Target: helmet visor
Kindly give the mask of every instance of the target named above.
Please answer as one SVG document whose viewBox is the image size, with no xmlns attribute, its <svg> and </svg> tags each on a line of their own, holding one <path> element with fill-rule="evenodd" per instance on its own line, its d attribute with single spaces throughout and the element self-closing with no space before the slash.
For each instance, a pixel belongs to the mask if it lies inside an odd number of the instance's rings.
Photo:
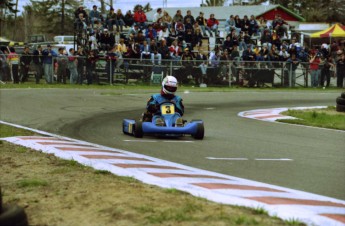
<svg viewBox="0 0 345 226">
<path fill-rule="evenodd" d="M 170 86 L 164 85 L 164 87 L 167 91 L 172 92 L 176 92 L 177 88 L 177 87 Z"/>
</svg>

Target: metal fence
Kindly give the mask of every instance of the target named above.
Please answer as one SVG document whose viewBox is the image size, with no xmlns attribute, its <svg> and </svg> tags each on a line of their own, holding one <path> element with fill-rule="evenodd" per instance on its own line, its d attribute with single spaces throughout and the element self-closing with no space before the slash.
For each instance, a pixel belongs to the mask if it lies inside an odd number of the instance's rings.
<svg viewBox="0 0 345 226">
<path fill-rule="evenodd" d="M 172 75 L 176 77 L 181 85 L 210 86 L 214 86 L 227 87 L 231 86 L 258 87 L 302 87 L 319 86 L 324 86 L 321 82 L 322 73 L 321 66 L 318 72 L 311 74 L 309 68 L 309 63 L 299 63 L 296 69 L 291 63 L 273 61 L 243 61 L 239 59 L 232 61 L 223 61 L 219 60 L 215 62 L 210 60 L 204 61 L 200 61 L 194 60 L 190 61 L 174 60 L 159 60 L 155 58 L 151 59 L 125 58 L 120 57 L 115 61 L 103 56 L 98 57 L 94 64 L 90 63 L 88 57 L 78 57 L 72 62 L 66 55 L 63 62 L 60 57 L 52 57 L 53 64 L 47 68 L 45 64 L 39 65 L 31 62 L 28 72 L 28 79 L 37 77 L 38 72 L 39 77 L 49 83 L 64 83 L 113 84 L 117 83 L 160 84 L 161 80 L 167 75 Z M 11 77 L 12 81 L 14 76 L 9 64 L 8 70 L 1 70 L 2 75 L 2 79 Z M 18 74 L 19 80 L 25 76 L 22 64 L 19 62 Z M 335 80 L 333 76 L 334 72 L 330 71 L 330 80 L 331 86 L 335 84 Z M 51 79 L 47 78 L 47 74 L 51 74 Z M 327 77 L 324 82 L 326 85 Z M 79 62 L 83 62 L 81 66 Z"/>
</svg>

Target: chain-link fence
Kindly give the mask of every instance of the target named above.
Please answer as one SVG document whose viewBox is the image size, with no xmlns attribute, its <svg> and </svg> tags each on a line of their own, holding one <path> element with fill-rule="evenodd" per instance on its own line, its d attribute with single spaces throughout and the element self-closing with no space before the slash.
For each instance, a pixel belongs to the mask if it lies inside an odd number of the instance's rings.
<svg viewBox="0 0 345 226">
<path fill-rule="evenodd" d="M 258 87 L 299 87 L 336 86 L 335 72 L 332 68 L 328 71 L 324 71 L 321 64 L 317 71 L 311 71 L 308 63 L 299 62 L 296 64 L 288 62 L 266 61 L 243 61 L 239 59 L 232 61 L 223 61 L 219 60 L 215 62 L 209 60 L 203 61 L 191 60 L 187 61 L 177 60 L 170 60 L 161 59 L 151 55 L 150 57 L 141 59 L 137 58 L 109 57 L 108 55 L 102 56 L 53 56 L 45 57 L 34 55 L 26 55 L 31 59 L 29 63 L 23 61 L 24 57 L 18 55 L 18 64 L 14 63 L 2 62 L 0 73 L 0 79 L 4 82 L 20 82 L 33 81 L 47 83 L 95 84 L 133 83 L 144 84 L 159 84 L 163 77 L 167 75 L 172 75 L 176 77 L 181 85 L 210 86 L 214 86 L 227 87 L 231 86 Z"/>
</svg>

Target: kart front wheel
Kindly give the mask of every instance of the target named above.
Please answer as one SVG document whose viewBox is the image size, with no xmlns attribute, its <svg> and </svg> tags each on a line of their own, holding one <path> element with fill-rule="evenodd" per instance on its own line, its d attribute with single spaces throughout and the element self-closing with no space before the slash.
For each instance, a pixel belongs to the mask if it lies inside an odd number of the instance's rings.
<svg viewBox="0 0 345 226">
<path fill-rule="evenodd" d="M 138 138 L 142 138 L 143 137 L 142 122 L 140 121 L 136 121 L 138 122 L 135 122 L 134 130 L 133 133 L 134 137 Z"/>
<path fill-rule="evenodd" d="M 204 124 L 202 123 L 199 123 L 197 124 L 197 128 L 196 133 L 192 136 L 196 139 L 200 139 L 200 140 L 204 138 Z"/>
</svg>

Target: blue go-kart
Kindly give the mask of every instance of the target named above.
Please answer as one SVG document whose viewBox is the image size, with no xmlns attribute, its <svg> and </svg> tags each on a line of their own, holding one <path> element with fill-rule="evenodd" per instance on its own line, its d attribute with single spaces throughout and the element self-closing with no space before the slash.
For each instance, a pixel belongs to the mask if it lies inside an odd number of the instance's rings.
<svg viewBox="0 0 345 226">
<path fill-rule="evenodd" d="M 131 119 L 123 119 L 123 133 L 131 135 L 134 135 L 134 137 L 141 138 L 145 135 L 163 136 L 170 137 L 176 137 L 186 135 L 190 135 L 196 139 L 204 139 L 204 124 L 202 120 L 192 120 L 188 122 L 184 120 L 179 120 L 183 124 L 177 124 L 176 121 L 182 116 L 177 112 L 175 111 L 176 107 L 174 103 L 170 102 L 164 102 L 159 106 L 161 113 L 153 116 L 152 121 L 148 122 L 138 121 Z M 157 125 L 157 120 L 159 117 L 162 124 Z"/>
</svg>

